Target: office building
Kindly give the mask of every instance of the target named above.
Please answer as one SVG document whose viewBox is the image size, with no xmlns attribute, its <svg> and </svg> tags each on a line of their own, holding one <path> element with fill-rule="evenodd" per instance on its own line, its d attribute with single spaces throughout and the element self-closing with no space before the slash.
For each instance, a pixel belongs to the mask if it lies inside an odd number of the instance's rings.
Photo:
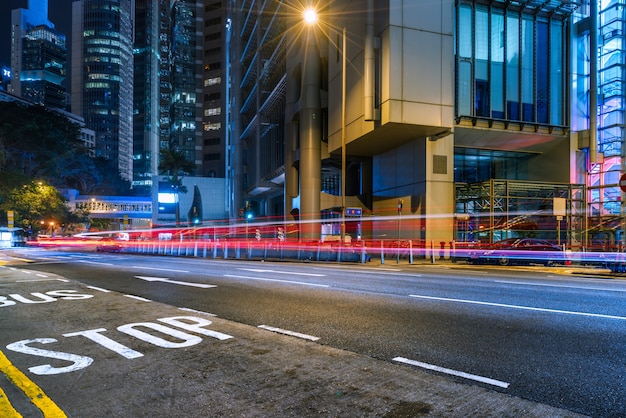
<svg viewBox="0 0 626 418">
<path fill-rule="evenodd" d="M 84 118 L 86 125 L 96 133 L 96 156 L 115 161 L 122 178 L 131 181 L 133 174 L 133 27 L 134 0 L 75 0 L 72 5 L 73 32 L 72 37 L 71 111 Z"/>
<path fill-rule="evenodd" d="M 590 23 L 588 3 L 584 1 L 516 1 L 446 0 L 427 2 L 335 0 L 317 11 L 318 21 L 308 26 L 303 19 L 305 2 L 258 2 L 239 0 L 230 9 L 237 42 L 232 68 L 233 92 L 230 99 L 238 145 L 234 155 L 238 165 L 229 176 L 240 192 L 240 204 L 250 200 L 258 206 L 258 214 L 283 216 L 285 220 L 326 219 L 327 225 L 302 226 L 301 237 L 313 239 L 338 234 L 342 208 L 358 208 L 369 216 L 392 216 L 393 222 L 374 222 L 362 231 L 345 231 L 354 238 L 356 233 L 373 238 L 410 238 L 427 242 L 446 243 L 456 239 L 490 241 L 530 233 L 574 246 L 583 245 L 586 226 L 585 158 L 589 147 L 576 141 L 589 133 L 589 123 L 571 110 L 572 84 L 583 90 L 591 73 L 574 62 L 577 52 L 589 39 L 580 22 Z M 399 227 L 400 218 L 412 220 Z"/>
<path fill-rule="evenodd" d="M 48 0 L 29 0 L 29 8 L 12 10 L 11 21 L 11 64 L 12 74 L 9 92 L 34 103 L 54 108 L 67 109 L 66 90 L 64 83 L 66 76 L 67 59 L 66 36 L 56 31 L 53 23 L 48 20 Z"/>
</svg>

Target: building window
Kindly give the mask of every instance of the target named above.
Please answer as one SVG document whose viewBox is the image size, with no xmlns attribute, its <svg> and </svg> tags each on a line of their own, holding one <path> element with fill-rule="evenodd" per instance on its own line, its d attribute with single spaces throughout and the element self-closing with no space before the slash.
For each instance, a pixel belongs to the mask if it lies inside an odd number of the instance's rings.
<svg viewBox="0 0 626 418">
<path fill-rule="evenodd" d="M 221 84 L 221 77 L 213 77 L 204 80 L 204 87 L 207 87 Z"/>
<path fill-rule="evenodd" d="M 213 161 L 220 160 L 220 153 L 211 153 L 207 154 L 204 154 L 204 161 Z"/>
<path fill-rule="evenodd" d="M 221 123 L 219 122 L 215 122 L 217 123 L 205 123 L 204 126 L 204 131 L 213 131 L 220 130 L 221 128 Z"/>
<path fill-rule="evenodd" d="M 204 116 L 216 116 L 221 115 L 221 107 L 217 107 L 219 108 L 213 108 L 205 109 L 204 112 Z"/>
<path fill-rule="evenodd" d="M 562 126 L 565 119 L 564 104 L 566 100 L 565 78 L 566 70 L 566 21 L 563 15 L 538 15 L 536 10 L 515 10 L 511 8 L 484 5 L 464 0 L 457 9 L 456 63 L 457 69 L 456 96 L 456 116 L 465 117 L 520 121 L 557 126 Z"/>
</svg>

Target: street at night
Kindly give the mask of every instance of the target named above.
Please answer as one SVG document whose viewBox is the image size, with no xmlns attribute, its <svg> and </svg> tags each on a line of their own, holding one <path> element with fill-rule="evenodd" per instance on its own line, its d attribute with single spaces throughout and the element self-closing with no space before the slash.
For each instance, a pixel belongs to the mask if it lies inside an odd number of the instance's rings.
<svg viewBox="0 0 626 418">
<path fill-rule="evenodd" d="M 589 416 L 623 416 L 626 412 L 621 394 L 625 391 L 624 360 L 626 353 L 624 345 L 626 313 L 625 302 L 626 283 L 618 278 L 604 278 L 591 274 L 574 274 L 566 268 L 506 268 L 478 266 L 450 262 L 376 265 L 253 262 L 240 260 L 193 259 L 182 257 L 153 257 L 27 249 L 18 256 L 30 262 L 12 268 L 56 275 L 94 289 L 100 289 L 211 315 L 208 319 L 249 326 L 320 347 L 337 349 L 380 362 L 401 372 L 434 375 L 469 388 L 483 388 L 493 393 L 495 399 L 503 394 Z M 35 310 L 41 305 L 16 302 L 7 306 L 20 292 L 3 280 L 4 313 L 13 310 Z M 3 321 L 13 332 L 3 332 L 3 348 L 18 340 L 45 336 L 16 333 L 20 326 L 12 321 Z M 43 362 L 4 348 L 5 355 L 19 364 L 31 366 Z M 55 304 L 54 320 L 63 323 L 65 315 L 71 315 L 68 302 Z M 127 323 L 139 322 L 130 311 L 122 315 Z M 87 368 L 70 374 L 90 374 L 98 372 Z M 110 312 L 105 309 L 100 320 L 107 324 Z M 493 416 L 486 403 L 482 415 Z M 32 289 L 22 296 L 33 298 Z M 210 344 L 222 344 L 221 340 L 213 339 Z M 216 327 L 215 332 L 230 333 Z"/>
</svg>

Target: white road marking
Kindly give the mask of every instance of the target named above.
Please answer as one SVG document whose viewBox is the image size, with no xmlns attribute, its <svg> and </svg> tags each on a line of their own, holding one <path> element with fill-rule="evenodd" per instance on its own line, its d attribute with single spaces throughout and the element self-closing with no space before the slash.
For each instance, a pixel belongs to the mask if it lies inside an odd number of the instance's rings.
<svg viewBox="0 0 626 418">
<path fill-rule="evenodd" d="M 589 313 L 574 311 L 569 311 L 545 308 L 532 307 L 526 306 L 505 304 L 488 302 L 467 300 L 459 299 L 436 297 L 420 295 L 408 295 L 411 297 L 424 299 L 463 303 L 481 305 L 500 307 L 515 309 L 564 314 L 611 319 L 626 320 L 626 317 L 601 314 Z"/>
<path fill-rule="evenodd" d="M 134 299 L 141 301 L 148 302 L 153 302 L 149 299 L 133 295 L 130 295 L 126 294 L 123 296 Z"/>
<path fill-rule="evenodd" d="M 323 274 L 307 273 L 303 273 L 287 271 L 281 271 L 265 269 L 257 269 L 243 268 L 239 268 L 239 270 L 249 271 L 259 273 L 275 273 L 279 274 L 298 275 L 303 276 L 320 277 L 324 277 L 327 275 Z"/>
<path fill-rule="evenodd" d="M 79 263 L 93 264 L 100 265 L 112 266 L 115 264 L 111 263 L 108 263 L 98 262 L 83 260 L 78 260 Z"/>
<path fill-rule="evenodd" d="M 306 286 L 323 287 L 327 288 L 331 286 L 319 284 L 287 280 L 273 279 L 256 277 L 236 275 L 224 275 L 224 277 L 228 277 L 235 278 L 251 280 L 265 281 L 285 283 L 304 285 Z"/>
<path fill-rule="evenodd" d="M 359 266 L 356 270 L 360 271 L 363 270 L 369 270 L 377 272 L 383 271 L 396 272 L 401 272 L 403 269 L 392 268 L 370 267 L 363 267 Z M 354 271 L 355 267 L 353 266 L 330 265 L 322 267 L 315 267 L 314 269 L 318 270 L 329 269 L 345 269 Z"/>
<path fill-rule="evenodd" d="M 188 270 L 167 269 L 162 268 L 158 268 L 143 266 L 132 266 L 132 268 L 161 271 L 172 272 L 190 273 L 189 272 Z"/>
<path fill-rule="evenodd" d="M 57 278 L 45 278 L 47 279 L 43 279 L 17 280 L 16 283 L 23 283 L 40 282 L 55 281 L 68 282 L 68 280 L 61 279 Z"/>
<path fill-rule="evenodd" d="M 147 281 L 152 282 L 162 282 L 172 284 L 188 286 L 192 287 L 205 288 L 209 288 L 218 287 L 215 285 L 206 284 L 200 283 L 186 282 L 171 280 L 168 278 L 155 277 L 145 276 L 133 276 L 136 278 Z"/>
<path fill-rule="evenodd" d="M 399 362 L 438 372 L 456 376 L 500 387 L 505 389 L 509 387 L 510 383 L 504 382 L 497 380 L 485 377 L 445 368 L 438 366 L 430 364 L 412 360 L 402 357 L 397 357 L 392 360 L 398 362 Z"/>
<path fill-rule="evenodd" d="M 93 286 L 87 286 L 88 288 L 102 292 L 106 293 L 110 293 L 112 291 L 105 289 Z"/>
<path fill-rule="evenodd" d="M 178 309 L 183 311 L 195 313 L 213 317 L 216 317 L 217 315 L 210 313 L 193 309 L 191 308 L 180 307 Z"/>
<path fill-rule="evenodd" d="M 317 337 L 292 331 L 286 330 L 265 325 L 259 325 L 258 328 L 260 328 L 278 333 L 292 336 L 312 341 L 316 341 L 320 339 Z"/>
<path fill-rule="evenodd" d="M 613 292 L 626 292 L 626 289 L 617 288 L 615 289 L 600 288 L 596 287 L 584 286 L 566 285 L 558 284 L 534 283 L 528 282 L 508 281 L 494 281 L 495 283 L 512 284 L 524 285 L 533 286 L 552 287 L 561 288 L 569 288 L 587 290 L 591 290 Z"/>
</svg>

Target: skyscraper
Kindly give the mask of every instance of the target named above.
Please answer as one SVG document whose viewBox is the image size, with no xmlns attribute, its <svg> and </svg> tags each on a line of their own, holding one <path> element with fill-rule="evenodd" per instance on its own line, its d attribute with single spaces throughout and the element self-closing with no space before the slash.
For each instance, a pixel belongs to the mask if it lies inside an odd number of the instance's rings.
<svg viewBox="0 0 626 418">
<path fill-rule="evenodd" d="M 11 42 L 11 62 L 12 76 L 9 92 L 37 104 L 63 109 L 67 108 L 66 89 L 63 85 L 66 75 L 67 58 L 66 39 L 65 35 L 56 31 L 53 23 L 48 20 L 48 0 L 29 0 L 29 9 L 16 9 L 12 11 Z"/>
<path fill-rule="evenodd" d="M 72 65 L 72 97 L 71 106 L 72 112 L 84 117 L 86 125 L 96 132 L 96 156 L 116 161 L 120 176 L 130 181 L 133 175 L 133 27 L 134 0 L 77 0 L 73 2 Z"/>
</svg>

